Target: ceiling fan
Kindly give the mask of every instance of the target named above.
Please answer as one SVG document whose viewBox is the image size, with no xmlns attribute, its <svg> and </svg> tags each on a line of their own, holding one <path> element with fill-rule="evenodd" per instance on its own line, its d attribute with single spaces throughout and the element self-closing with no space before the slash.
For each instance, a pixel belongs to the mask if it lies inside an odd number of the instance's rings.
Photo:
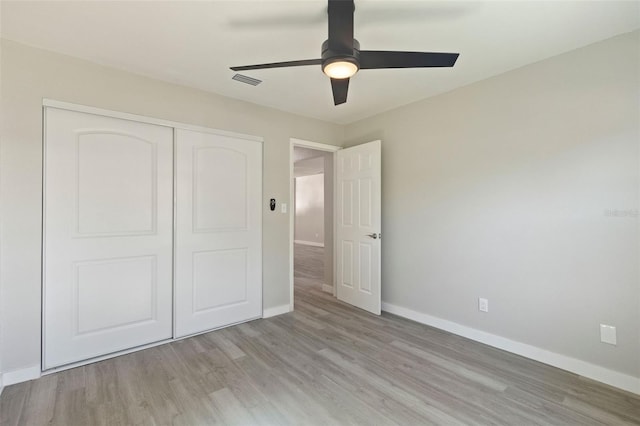
<svg viewBox="0 0 640 426">
<path fill-rule="evenodd" d="M 323 71 L 331 80 L 334 104 L 338 105 L 346 102 L 349 82 L 350 78 L 360 70 L 369 69 L 445 67 L 453 67 L 458 57 L 458 53 L 412 52 L 402 51 L 370 51 L 360 50 L 359 42 L 354 37 L 353 23 L 355 6 L 353 0 L 328 0 L 328 39 L 322 45 L 320 59 L 314 59 L 230 67 L 235 71 L 313 65 L 321 65 Z"/>
</svg>

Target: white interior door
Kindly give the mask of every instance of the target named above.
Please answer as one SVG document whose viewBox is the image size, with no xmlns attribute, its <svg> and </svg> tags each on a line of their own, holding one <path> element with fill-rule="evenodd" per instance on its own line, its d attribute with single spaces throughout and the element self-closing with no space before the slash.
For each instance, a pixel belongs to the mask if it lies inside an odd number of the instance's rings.
<svg viewBox="0 0 640 426">
<path fill-rule="evenodd" d="M 172 247 L 173 135 L 172 128 L 47 107 L 45 115 L 44 290 L 44 369 L 51 368 L 172 337 Z"/>
<path fill-rule="evenodd" d="M 381 141 L 376 141 L 337 151 L 337 245 L 336 265 L 337 279 L 337 295 L 338 299 L 378 315 L 381 311 L 381 158 Z"/>
<path fill-rule="evenodd" d="M 176 337 L 183 336 L 261 317 L 262 313 L 262 211 L 262 144 L 256 141 L 187 130 L 176 130 L 176 169 L 177 183 L 175 255 L 176 267 L 175 307 L 176 311 Z"/>
</svg>

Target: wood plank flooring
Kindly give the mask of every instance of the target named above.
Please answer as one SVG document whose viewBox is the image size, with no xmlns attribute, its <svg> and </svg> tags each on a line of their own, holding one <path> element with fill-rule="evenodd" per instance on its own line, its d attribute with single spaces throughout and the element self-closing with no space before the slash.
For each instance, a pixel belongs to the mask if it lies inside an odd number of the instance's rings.
<svg viewBox="0 0 640 426">
<path fill-rule="evenodd" d="M 259 320 L 43 377 L 37 380 L 7 387 L 0 398 L 0 425 L 150 425 L 154 424 L 199 425 L 380 425 L 457 424 L 554 425 L 640 424 L 640 397 L 577 376 L 530 360 L 388 314 L 377 317 L 343 304 L 321 291 L 317 256 L 323 249 L 296 246 L 296 274 L 295 312 L 264 320 Z"/>
<path fill-rule="evenodd" d="M 324 278 L 324 248 L 299 244 L 295 244 L 294 253 L 294 271 L 295 285 L 298 287 L 310 287 L 320 288 Z"/>
</svg>

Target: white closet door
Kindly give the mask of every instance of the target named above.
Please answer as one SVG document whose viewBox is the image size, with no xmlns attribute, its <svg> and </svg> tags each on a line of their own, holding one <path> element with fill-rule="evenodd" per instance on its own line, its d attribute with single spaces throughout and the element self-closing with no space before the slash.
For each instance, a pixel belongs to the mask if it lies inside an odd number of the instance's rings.
<svg viewBox="0 0 640 426">
<path fill-rule="evenodd" d="M 166 127 L 47 107 L 45 115 L 44 312 L 44 369 L 55 367 L 172 337 L 172 245 L 173 129 Z"/>
<path fill-rule="evenodd" d="M 207 133 L 184 130 L 176 130 L 176 194 L 175 289 L 176 337 L 183 336 L 257 318 L 262 315 L 262 261 L 261 238 L 262 165 L 262 144 L 259 142 Z"/>
</svg>

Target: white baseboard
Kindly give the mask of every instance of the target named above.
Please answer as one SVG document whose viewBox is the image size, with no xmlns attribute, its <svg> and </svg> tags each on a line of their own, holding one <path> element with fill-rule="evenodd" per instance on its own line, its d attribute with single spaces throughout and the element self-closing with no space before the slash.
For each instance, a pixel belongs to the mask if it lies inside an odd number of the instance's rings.
<svg viewBox="0 0 640 426">
<path fill-rule="evenodd" d="M 294 240 L 294 243 L 297 244 L 312 246 L 319 247 L 324 247 L 324 243 L 313 242 L 309 241 L 299 240 Z"/>
<path fill-rule="evenodd" d="M 270 308 L 263 309 L 263 313 L 262 318 L 268 318 L 283 314 L 290 312 L 290 305 L 288 304 L 284 304 L 286 305 L 282 305 Z"/>
<path fill-rule="evenodd" d="M 574 358 L 556 353 L 530 345 L 515 341 L 496 335 L 406 308 L 383 302 L 381 310 L 458 335 L 516 354 L 598 381 L 636 394 L 640 394 L 640 377 L 631 376 Z"/>
<path fill-rule="evenodd" d="M 24 368 L 16 370 L 4 372 L 2 374 L 2 386 L 9 386 L 14 384 L 23 382 L 39 378 L 41 375 L 41 369 L 40 365 L 35 365 L 33 366 Z"/>
<path fill-rule="evenodd" d="M 333 294 L 333 286 L 325 284 L 323 284 L 322 287 L 322 291 L 332 294 Z"/>
</svg>

